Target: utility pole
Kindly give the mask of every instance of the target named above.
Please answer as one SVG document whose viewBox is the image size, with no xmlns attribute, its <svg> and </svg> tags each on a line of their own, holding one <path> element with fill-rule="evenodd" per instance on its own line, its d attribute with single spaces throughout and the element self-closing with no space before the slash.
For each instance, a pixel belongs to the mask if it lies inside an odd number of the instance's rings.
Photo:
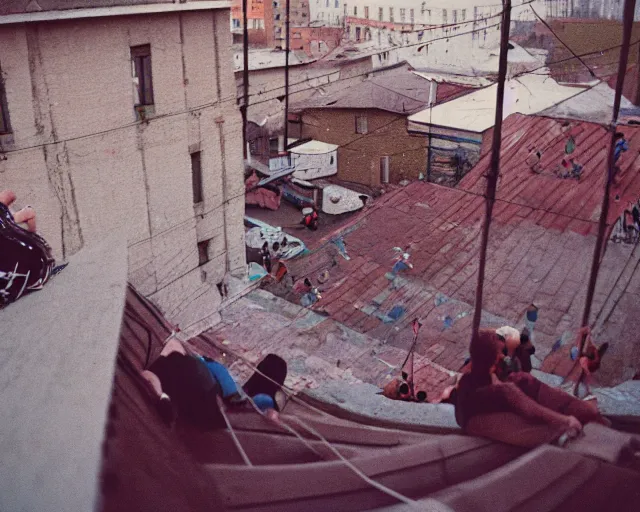
<svg viewBox="0 0 640 512">
<path fill-rule="evenodd" d="M 624 7 L 623 30 L 623 38 L 620 56 L 611 124 L 609 128 L 611 140 L 607 162 L 607 175 L 599 222 L 598 234 L 594 250 L 590 277 L 588 285 L 586 301 L 581 326 L 585 327 L 589 325 L 590 316 L 605 239 L 607 232 L 607 221 L 609 211 L 611 187 L 615 173 L 615 161 L 614 161 L 616 141 L 615 135 L 620 108 L 622 93 L 629 55 L 636 0 L 626 0 Z M 580 341 L 580 354 L 582 354 L 586 337 L 584 335 Z"/>
<path fill-rule="evenodd" d="M 493 209 L 495 202 L 500 163 L 501 139 L 503 116 L 503 109 L 505 85 L 507 72 L 507 59 L 511 13 L 511 0 L 503 0 L 503 7 L 501 25 L 501 35 L 495 121 L 492 144 L 491 165 L 487 180 L 485 214 L 481 242 L 480 256 L 473 322 L 472 326 L 473 330 L 472 334 L 473 338 L 477 337 L 481 319 L 483 299 L 483 291 L 488 242 Z"/>
<path fill-rule="evenodd" d="M 242 131 L 243 135 L 242 139 L 243 143 L 243 154 L 245 162 L 248 158 L 247 137 L 248 115 L 249 91 L 249 56 L 248 25 L 248 6 L 247 8 L 248 0 L 242 0 L 243 22 L 243 97 L 243 104 L 241 109 L 242 119 Z"/>
<path fill-rule="evenodd" d="M 289 106 L 289 65 L 290 43 L 290 0 L 286 0 L 285 29 L 286 36 L 285 47 L 285 108 L 284 131 L 284 149 L 286 153 L 288 149 L 288 128 Z"/>
</svg>

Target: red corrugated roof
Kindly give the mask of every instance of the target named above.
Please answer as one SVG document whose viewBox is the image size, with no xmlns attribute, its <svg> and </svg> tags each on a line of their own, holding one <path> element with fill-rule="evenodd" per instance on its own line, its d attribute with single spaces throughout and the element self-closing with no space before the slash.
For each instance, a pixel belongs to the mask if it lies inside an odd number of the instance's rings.
<svg viewBox="0 0 640 512">
<path fill-rule="evenodd" d="M 449 370 L 459 370 L 467 351 L 477 277 L 480 232 L 485 210 L 484 190 L 489 161 L 488 153 L 462 182 L 458 190 L 417 182 L 384 197 L 341 230 L 351 260 L 345 261 L 327 236 L 325 246 L 310 256 L 288 263 L 291 274 L 308 277 L 314 282 L 323 269 L 330 270 L 331 280 L 319 286 L 325 290 L 321 301 L 313 307 L 350 327 L 407 349 L 411 342 L 410 320 L 420 316 L 424 321 L 417 352 Z M 536 344 L 547 351 L 562 332 L 578 327 L 581 318 L 603 191 L 604 166 L 609 138 L 604 128 L 590 123 L 569 123 L 541 117 L 514 115 L 505 120 L 501 175 L 489 246 L 484 301 L 485 323 L 520 325 L 526 307 L 533 301 L 541 308 L 536 330 Z M 630 198 L 640 198 L 640 176 L 637 170 L 640 130 L 623 128 L 631 147 L 621 160 L 621 183 L 615 190 L 623 199 L 612 203 L 610 221 L 617 219 Z M 575 138 L 576 148 L 572 156 L 585 167 L 582 180 L 560 179 L 550 172 L 562 160 L 569 133 Z M 394 290 L 387 275 L 397 254 L 392 248 L 409 246 L 414 269 L 404 274 Z M 598 310 L 625 261 L 609 260 L 599 281 L 594 311 Z M 529 153 L 541 149 L 543 174 L 534 174 L 526 163 Z M 378 316 L 399 305 L 407 311 L 396 323 L 384 324 Z M 438 375 L 420 385 L 439 390 L 448 379 L 438 371 Z M 620 368 L 604 368 L 601 372 L 619 376 Z M 446 316 L 453 320 L 452 327 L 446 327 Z M 624 258 L 616 252 L 610 258 Z M 439 297 L 447 300 L 438 306 Z"/>
<path fill-rule="evenodd" d="M 605 128 L 597 124 L 515 114 L 504 122 L 501 157 L 501 177 L 496 198 L 512 205 L 509 213 L 522 208 L 533 208 L 546 213 L 543 225 L 567 229 L 583 234 L 596 234 L 606 174 L 605 168 L 610 139 Z M 613 196 L 619 195 L 620 199 L 611 203 L 609 222 L 613 222 L 620 216 L 631 200 L 636 201 L 640 195 L 640 178 L 637 171 L 640 160 L 640 129 L 620 127 L 629 143 L 629 151 L 623 154 L 619 162 L 621 170 L 620 183 L 613 187 Z M 476 166 L 459 184 L 459 188 L 478 194 L 484 194 L 486 183 L 484 178 L 490 167 L 490 152 L 486 152 Z M 554 174 L 565 158 L 572 158 L 583 167 L 582 179 L 560 179 Z M 542 153 L 539 165 L 540 174 L 531 171 L 531 164 L 536 160 L 534 155 L 538 150 Z M 575 139 L 575 151 L 569 155 L 564 152 L 569 138 Z M 503 221 L 509 219 L 503 215 Z"/>
</svg>

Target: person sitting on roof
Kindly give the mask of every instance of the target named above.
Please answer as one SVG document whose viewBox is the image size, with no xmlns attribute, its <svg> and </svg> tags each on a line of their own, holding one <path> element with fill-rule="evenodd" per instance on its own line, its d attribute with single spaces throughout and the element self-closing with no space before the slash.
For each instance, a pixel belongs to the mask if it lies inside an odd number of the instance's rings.
<svg viewBox="0 0 640 512">
<path fill-rule="evenodd" d="M 315 231 L 318 229 L 319 217 L 317 211 L 311 207 L 307 207 L 302 210 L 303 218 L 301 224 L 308 229 Z"/>
<path fill-rule="evenodd" d="M 615 137 L 614 159 L 614 163 L 613 180 L 614 184 L 618 184 L 620 169 L 618 166 L 618 162 L 623 152 L 629 151 L 629 146 L 622 132 L 616 132 Z"/>
<path fill-rule="evenodd" d="M 579 330 L 576 342 L 578 347 L 583 336 L 586 337 L 583 348 L 583 354 L 579 359 L 579 363 L 581 368 L 580 375 L 574 387 L 574 396 L 578 397 L 580 384 L 584 383 L 587 394 L 587 398 L 592 398 L 589 383 L 592 374 L 596 372 L 600 367 L 602 358 L 608 349 L 609 344 L 605 342 L 599 347 L 596 346 L 591 337 L 591 332 L 589 326 Z"/>
<path fill-rule="evenodd" d="M 624 134 L 621 132 L 617 132 L 615 135 L 615 140 L 616 140 L 614 152 L 614 163 L 617 163 L 622 153 L 628 151 L 629 147 L 628 143 L 625 138 Z"/>
<path fill-rule="evenodd" d="M 0 193 L 0 309 L 17 300 L 25 294 L 42 289 L 46 282 L 61 269 L 66 265 L 56 267 L 51 248 L 45 240 L 35 232 L 35 213 L 32 208 L 27 207 L 13 214 L 9 207 L 15 202 L 16 196 L 12 191 L 6 190 Z"/>
<path fill-rule="evenodd" d="M 566 434 L 574 436 L 581 432 L 583 424 L 591 422 L 610 424 L 591 404 L 579 400 L 563 391 L 549 387 L 529 374 L 522 372 L 509 374 L 507 382 L 500 382 L 494 372 L 501 355 L 503 344 L 494 330 L 481 329 L 471 342 L 470 351 L 472 364 L 470 372 L 462 376 L 458 385 L 455 412 L 456 420 L 466 433 L 485 437 L 523 447 L 533 447 L 558 440 Z"/>
<path fill-rule="evenodd" d="M 520 345 L 520 333 L 514 328 L 508 326 L 504 326 L 496 330 L 498 338 L 504 345 L 502 352 L 503 356 L 496 366 L 496 374 L 501 381 L 506 381 L 510 374 L 522 371 L 522 366 L 519 358 L 517 357 L 516 352 Z"/>
</svg>

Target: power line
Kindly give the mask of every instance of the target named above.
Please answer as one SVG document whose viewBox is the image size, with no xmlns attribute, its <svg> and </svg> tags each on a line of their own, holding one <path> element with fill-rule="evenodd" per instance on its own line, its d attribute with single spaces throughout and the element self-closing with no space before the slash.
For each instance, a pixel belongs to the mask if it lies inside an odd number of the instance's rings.
<svg viewBox="0 0 640 512">
<path fill-rule="evenodd" d="M 207 109 L 225 103 L 237 102 L 238 98 L 236 95 L 175 112 L 153 116 L 144 121 L 138 121 L 95 132 L 84 134 L 63 139 L 0 151 L 0 154 L 9 154 L 83 139 L 107 134 L 116 131 L 142 125 L 157 120 Z M 570 57 L 547 63 L 518 75 L 530 73 L 579 58 L 598 54 L 620 48 L 623 45 L 616 45 L 607 48 Z M 395 50 L 415 46 L 426 45 L 434 41 L 467 35 L 484 29 L 457 34 L 409 45 L 404 45 L 366 55 L 373 56 Z M 294 82 L 289 86 L 295 86 L 331 76 L 341 72 L 337 69 L 328 73 L 304 79 L 298 82 Z M 375 68 L 373 70 L 335 80 L 328 84 L 333 84 L 346 80 L 350 80 L 376 72 Z M 259 96 L 280 90 L 284 87 L 280 86 L 272 89 L 255 93 L 249 96 Z M 254 102 L 250 102 L 249 107 L 276 100 L 275 97 Z M 292 92 L 295 94 L 318 88 L 313 86 Z M 632 46 L 640 43 L 640 39 L 631 43 Z M 484 86 L 489 87 L 494 84 Z"/>
</svg>

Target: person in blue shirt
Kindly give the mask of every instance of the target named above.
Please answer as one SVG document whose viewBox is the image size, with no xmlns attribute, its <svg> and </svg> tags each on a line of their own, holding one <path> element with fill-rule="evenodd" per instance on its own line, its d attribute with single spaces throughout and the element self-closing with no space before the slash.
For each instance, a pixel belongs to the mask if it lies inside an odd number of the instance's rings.
<svg viewBox="0 0 640 512">
<path fill-rule="evenodd" d="M 622 153 L 628 151 L 629 149 L 628 143 L 625 138 L 623 133 L 617 132 L 615 136 L 616 141 L 614 153 L 614 163 L 617 163 Z"/>
</svg>

